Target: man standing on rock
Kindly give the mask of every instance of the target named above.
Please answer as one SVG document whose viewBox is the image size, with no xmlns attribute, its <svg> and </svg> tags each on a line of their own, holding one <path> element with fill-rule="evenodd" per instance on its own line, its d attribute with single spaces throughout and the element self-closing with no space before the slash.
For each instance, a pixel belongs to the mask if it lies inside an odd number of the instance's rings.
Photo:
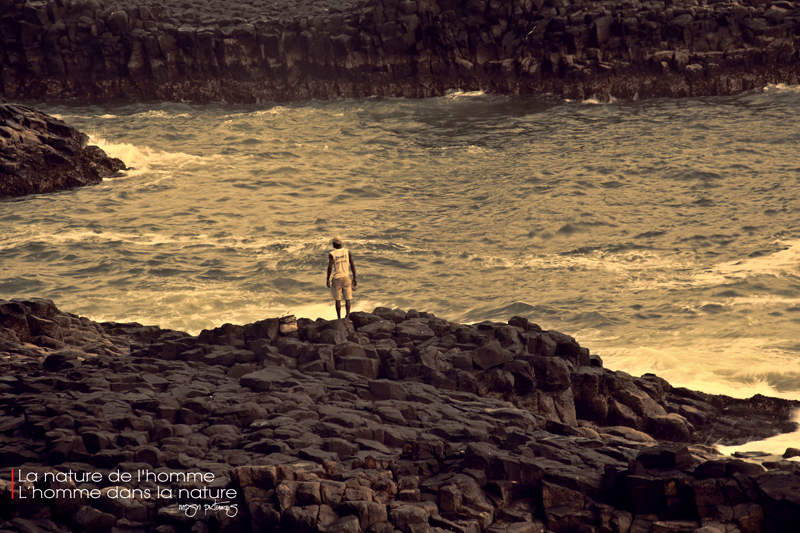
<svg viewBox="0 0 800 533">
<path fill-rule="evenodd" d="M 342 247 L 343 243 L 341 237 L 337 236 L 331 240 L 334 250 L 329 253 L 329 262 L 327 271 L 326 284 L 330 288 L 332 297 L 335 301 L 335 306 L 337 314 L 337 318 L 341 318 L 341 300 L 344 296 L 345 301 L 346 311 L 345 319 L 350 319 L 350 301 L 352 298 L 352 291 L 357 288 L 356 273 L 353 258 L 348 249 Z M 348 268 L 352 273 L 352 288 Z M 333 278 L 331 281 L 331 274 L 333 271 Z"/>
</svg>

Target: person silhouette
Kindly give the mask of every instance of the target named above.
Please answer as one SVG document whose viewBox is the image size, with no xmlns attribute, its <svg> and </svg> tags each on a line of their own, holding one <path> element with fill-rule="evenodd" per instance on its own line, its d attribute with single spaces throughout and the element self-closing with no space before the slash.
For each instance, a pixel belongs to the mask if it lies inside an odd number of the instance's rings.
<svg viewBox="0 0 800 533">
<path fill-rule="evenodd" d="M 345 319 L 350 320 L 350 302 L 352 298 L 352 291 L 357 288 L 356 271 L 352 255 L 348 249 L 343 247 L 343 242 L 341 236 L 336 236 L 331 241 L 334 249 L 329 254 L 329 258 L 326 281 L 326 285 L 330 288 L 331 295 L 335 302 L 335 306 L 337 318 L 341 318 L 341 300 L 345 299 L 345 308 L 346 312 Z M 352 272 L 352 283 L 351 285 L 350 272 Z M 330 277 L 333 272 L 333 278 Z"/>
</svg>

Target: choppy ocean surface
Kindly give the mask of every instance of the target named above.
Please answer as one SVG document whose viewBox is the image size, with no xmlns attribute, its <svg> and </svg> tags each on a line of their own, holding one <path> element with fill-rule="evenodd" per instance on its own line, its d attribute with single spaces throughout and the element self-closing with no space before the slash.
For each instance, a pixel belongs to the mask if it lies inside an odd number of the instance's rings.
<svg viewBox="0 0 800 533">
<path fill-rule="evenodd" d="M 324 285 L 330 237 L 340 234 L 353 253 L 360 281 L 353 309 L 369 311 L 378 306 L 424 310 L 456 322 L 506 321 L 515 314 L 570 335 L 603 358 L 606 367 L 635 374 L 655 373 L 677 386 L 747 398 L 757 392 L 800 400 L 800 88 L 772 86 L 737 96 L 692 99 L 600 102 L 458 93 L 429 100 L 386 99 L 249 105 L 151 103 L 94 105 L 65 102 L 34 102 L 36 107 L 90 133 L 92 141 L 133 168 L 95 187 L 0 202 L 0 298 L 36 296 L 53 299 L 61 309 L 98 320 L 135 321 L 194 333 L 229 322 L 241 324 L 289 313 L 314 319 L 336 317 Z"/>
</svg>

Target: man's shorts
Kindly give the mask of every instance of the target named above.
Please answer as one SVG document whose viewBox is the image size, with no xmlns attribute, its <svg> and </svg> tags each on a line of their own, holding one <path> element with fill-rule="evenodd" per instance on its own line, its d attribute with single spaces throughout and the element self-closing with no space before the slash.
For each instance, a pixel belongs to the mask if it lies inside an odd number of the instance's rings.
<svg viewBox="0 0 800 533">
<path fill-rule="evenodd" d="M 338 301 L 343 299 L 348 300 L 352 299 L 351 279 L 348 275 L 347 277 L 333 278 L 331 282 L 330 292 L 333 299 Z"/>
</svg>

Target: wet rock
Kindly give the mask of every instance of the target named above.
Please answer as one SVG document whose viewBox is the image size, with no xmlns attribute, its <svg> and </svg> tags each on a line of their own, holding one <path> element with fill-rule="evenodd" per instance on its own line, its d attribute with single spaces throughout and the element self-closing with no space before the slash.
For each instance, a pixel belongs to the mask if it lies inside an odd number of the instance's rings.
<svg viewBox="0 0 800 533">
<path fill-rule="evenodd" d="M 126 168 L 122 160 L 109 158 L 99 147 L 88 145 L 88 137 L 60 120 L 23 105 L 1 103 L 0 108 L 0 149 L 0 198 L 6 198 L 58 191 L 86 185 L 94 185 Z M 58 340 L 58 326 L 52 322 L 41 318 L 35 320 L 36 335 L 47 335 Z M 55 333 L 50 335 L 44 331 Z"/>
</svg>

